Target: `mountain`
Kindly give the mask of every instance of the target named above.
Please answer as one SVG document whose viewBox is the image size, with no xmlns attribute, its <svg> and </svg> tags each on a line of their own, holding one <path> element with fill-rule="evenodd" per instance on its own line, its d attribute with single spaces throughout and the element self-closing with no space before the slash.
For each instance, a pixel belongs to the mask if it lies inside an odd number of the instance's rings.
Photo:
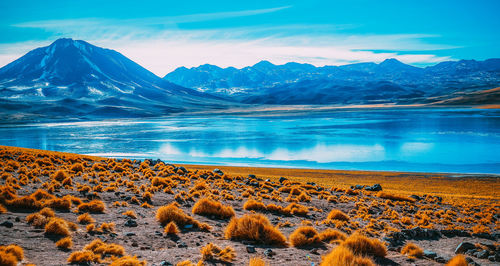
<svg viewBox="0 0 500 266">
<path fill-rule="evenodd" d="M 461 93 L 466 94 L 498 87 L 500 83 L 500 59 L 489 59 L 484 61 L 466 60 L 442 62 L 433 66 L 422 68 L 405 64 L 395 59 L 387 59 L 380 63 L 359 63 L 340 66 L 331 66 L 317 67 L 307 64 L 289 63 L 282 65 L 275 65 L 267 61 L 263 61 L 251 66 L 238 69 L 232 67 L 222 68 L 212 65 L 204 65 L 192 68 L 179 68 L 165 76 L 164 79 L 180 85 L 243 103 L 262 104 L 363 104 L 386 103 L 406 104 L 417 103 L 430 103 L 443 100 Z"/>
<path fill-rule="evenodd" d="M 160 115 L 188 110 L 200 110 L 208 108 L 219 108 L 227 103 L 219 98 L 211 95 L 177 85 L 160 78 L 116 51 L 95 46 L 83 41 L 63 38 L 57 40 L 48 46 L 35 49 L 18 59 L 0 69 L 0 97 L 2 113 L 14 113 L 18 116 L 20 112 L 42 116 L 110 117 L 147 116 Z"/>
</svg>

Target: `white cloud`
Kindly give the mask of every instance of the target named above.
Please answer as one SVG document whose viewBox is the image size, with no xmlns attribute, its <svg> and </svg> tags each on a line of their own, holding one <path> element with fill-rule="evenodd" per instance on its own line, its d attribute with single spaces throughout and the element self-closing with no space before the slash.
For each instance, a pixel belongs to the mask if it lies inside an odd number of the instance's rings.
<svg viewBox="0 0 500 266">
<path fill-rule="evenodd" d="M 179 29 L 178 24 L 188 22 L 195 22 L 276 12 L 289 7 L 284 7 L 266 9 L 166 17 L 159 18 L 131 19 L 124 20 L 91 18 L 81 19 L 28 22 L 14 25 L 18 27 L 40 28 L 53 33 L 55 38 L 66 37 L 85 40 L 95 45 L 116 50 L 158 75 L 162 76 L 180 66 L 193 67 L 207 63 L 224 67 L 233 66 L 239 68 L 257 63 L 262 60 L 267 60 L 278 65 L 292 61 L 317 65 L 338 65 L 359 62 L 379 62 L 389 58 L 396 58 L 406 63 L 433 63 L 452 59 L 434 55 L 432 51 L 454 47 L 429 43 L 428 40 L 440 36 L 420 34 L 388 34 L 382 35 L 368 34 L 348 34 L 344 31 L 356 25 L 298 25 L 259 27 L 250 27 L 198 30 Z M 38 46 L 47 45 L 49 40 L 37 43 L 33 42 L 0 45 L 0 67 Z M 396 51 L 394 52 L 376 52 L 378 51 Z M 419 50 L 418 54 L 412 53 Z"/>
</svg>

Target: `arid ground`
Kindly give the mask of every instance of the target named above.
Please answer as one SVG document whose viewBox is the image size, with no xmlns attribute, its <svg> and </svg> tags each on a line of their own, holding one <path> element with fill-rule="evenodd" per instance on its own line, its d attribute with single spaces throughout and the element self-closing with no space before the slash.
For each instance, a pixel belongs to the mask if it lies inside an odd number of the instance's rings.
<svg viewBox="0 0 500 266">
<path fill-rule="evenodd" d="M 500 227 L 500 177 L 493 175 L 467 175 L 292 169 L 174 165 L 157 160 L 120 160 L 30 149 L 0 146 L 0 265 L 63 265 L 67 264 L 156 265 L 347 265 L 458 265 L 466 260 L 470 265 L 498 265 L 500 261 L 500 246 L 498 242 Z"/>
</svg>

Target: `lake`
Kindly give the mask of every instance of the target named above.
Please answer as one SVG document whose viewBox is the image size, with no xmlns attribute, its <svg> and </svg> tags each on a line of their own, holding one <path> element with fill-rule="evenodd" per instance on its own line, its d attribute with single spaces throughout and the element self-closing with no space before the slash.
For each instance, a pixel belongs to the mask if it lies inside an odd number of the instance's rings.
<svg viewBox="0 0 500 266">
<path fill-rule="evenodd" d="M 294 115 L 242 116 L 221 115 L 215 116 L 181 116 L 153 119 L 130 119 L 89 122 L 46 123 L 0 126 L 0 144 L 6 145 L 121 158 L 159 158 L 165 161 L 175 163 L 306 168 L 433 172 L 474 173 L 500 173 L 500 110 L 465 109 L 398 109 L 342 110 Z"/>
</svg>

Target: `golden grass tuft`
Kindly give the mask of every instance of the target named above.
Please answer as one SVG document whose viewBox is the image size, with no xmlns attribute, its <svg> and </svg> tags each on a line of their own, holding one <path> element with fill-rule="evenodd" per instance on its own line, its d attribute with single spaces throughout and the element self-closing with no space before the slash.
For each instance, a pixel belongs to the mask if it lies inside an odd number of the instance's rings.
<svg viewBox="0 0 500 266">
<path fill-rule="evenodd" d="M 248 266 L 266 266 L 266 263 L 262 258 L 258 257 L 254 257 L 250 259 L 249 262 Z"/>
<path fill-rule="evenodd" d="M 298 228 L 289 236 L 290 244 L 291 242 L 292 246 L 300 248 L 301 247 L 309 247 L 314 245 L 318 245 L 322 243 L 319 235 L 317 231 L 314 227 L 310 226 L 303 226 Z"/>
<path fill-rule="evenodd" d="M 198 200 L 195 204 L 192 209 L 192 213 L 204 216 L 214 216 L 220 219 L 227 219 L 236 215 L 232 207 L 233 206 L 225 205 L 217 201 L 206 198 Z"/>
<path fill-rule="evenodd" d="M 169 235 L 175 235 L 179 233 L 180 232 L 178 227 L 175 222 L 171 221 L 166 225 L 164 229 L 164 233 L 168 234 Z"/>
<path fill-rule="evenodd" d="M 15 265 L 16 265 L 18 261 L 22 261 L 24 257 L 24 253 L 23 249 L 19 246 L 15 244 L 11 244 L 11 245 L 4 246 L 0 246 L 0 257 L 6 256 L 7 257 L 12 256 L 15 260 Z M 0 264 L 0 265 L 4 265 L 2 264 Z M 11 260 L 13 259 L 8 259 Z"/>
<path fill-rule="evenodd" d="M 52 178 L 53 179 L 57 181 L 61 182 L 67 178 L 69 177 L 67 173 L 63 170 L 59 170 L 57 171 L 51 176 Z"/>
<path fill-rule="evenodd" d="M 414 198 L 406 197 L 408 196 L 398 195 L 382 191 L 381 191 L 377 193 L 377 197 L 381 198 L 386 199 L 397 201 L 404 201 L 412 203 L 416 201 Z"/>
<path fill-rule="evenodd" d="M 7 210 L 1 203 L 0 206 L 0 214 L 7 212 Z"/>
<path fill-rule="evenodd" d="M 138 218 L 137 217 L 136 213 L 132 210 L 128 210 L 128 211 L 122 213 L 122 215 L 124 215 L 134 219 Z"/>
<path fill-rule="evenodd" d="M 136 256 L 124 256 L 122 257 L 117 259 L 113 261 L 110 265 L 111 266 L 145 266 L 147 265 L 146 261 L 144 261 L 138 260 Z"/>
<path fill-rule="evenodd" d="M 198 221 L 192 217 L 184 213 L 183 209 L 178 208 L 178 204 L 175 202 L 171 203 L 171 204 L 163 206 L 158 209 L 156 213 L 156 217 L 157 221 L 164 225 L 169 224 L 167 223 L 173 222 L 177 225 L 183 227 L 187 225 L 192 225 L 197 228 L 207 231 L 210 230 L 210 226 L 208 224 L 202 223 Z"/>
<path fill-rule="evenodd" d="M 202 247 L 201 252 L 203 261 L 220 261 L 224 262 L 229 263 L 234 260 L 235 256 L 236 258 L 236 253 L 232 247 L 228 246 L 226 248 L 222 249 L 216 245 L 212 243 L 208 243 L 206 246 Z"/>
<path fill-rule="evenodd" d="M 328 215 L 327 218 L 327 220 L 336 220 L 345 221 L 349 221 L 349 216 L 340 210 L 334 209 L 332 209 Z"/>
<path fill-rule="evenodd" d="M 319 237 L 321 241 L 329 243 L 333 241 L 342 241 L 346 239 L 347 237 L 347 235 L 337 230 L 331 228 L 327 228 L 319 234 Z"/>
<path fill-rule="evenodd" d="M 355 233 L 347 238 L 341 245 L 348 248 L 356 255 L 366 256 L 385 257 L 387 253 L 387 248 L 382 242 L 377 239 L 372 239 L 357 233 Z"/>
<path fill-rule="evenodd" d="M 60 249 L 67 250 L 71 249 L 72 245 L 73 247 L 73 242 L 71 237 L 65 237 L 56 242 L 56 246 Z"/>
<path fill-rule="evenodd" d="M 85 203 L 80 204 L 77 209 L 77 212 L 82 213 L 82 212 L 95 213 L 103 213 L 105 209 L 105 205 L 102 201 L 98 200 L 92 200 L 91 202 Z"/>
<path fill-rule="evenodd" d="M 45 233 L 49 235 L 68 236 L 70 235 L 70 230 L 67 222 L 63 219 L 54 217 L 55 218 L 51 218 L 45 226 Z"/>
<path fill-rule="evenodd" d="M 74 264 L 88 264 L 93 262 L 98 263 L 100 262 L 100 256 L 96 255 L 91 251 L 86 250 L 82 251 L 76 251 L 70 254 L 70 255 L 67 260 L 69 263 Z"/>
<path fill-rule="evenodd" d="M 423 257 L 424 253 L 423 251 L 420 247 L 413 243 L 407 243 L 401 250 L 401 254 L 406 255 L 410 258 L 419 258 Z"/>
<path fill-rule="evenodd" d="M 272 226 L 267 217 L 261 214 L 246 214 L 240 218 L 234 217 L 231 220 L 225 230 L 225 236 L 227 239 L 238 240 L 247 240 L 254 241 L 260 243 L 279 246 L 287 246 L 286 238 L 277 228 Z"/>
<path fill-rule="evenodd" d="M 335 248 L 327 255 L 323 257 L 320 266 L 375 266 L 374 262 L 370 259 L 365 257 L 355 255 L 350 249 L 342 245 Z"/>
<path fill-rule="evenodd" d="M 103 256 L 105 255 L 109 255 L 122 256 L 125 254 L 125 249 L 120 245 L 112 243 L 110 244 L 104 243 L 103 241 L 99 239 L 95 239 L 90 243 L 85 246 L 84 249 L 85 250 L 93 252 L 95 254 L 99 254 Z"/>
<path fill-rule="evenodd" d="M 257 201 L 253 199 L 249 199 L 244 203 L 243 208 L 246 210 L 264 211 L 266 210 L 266 205 L 263 203 L 259 201 Z"/>
<path fill-rule="evenodd" d="M 90 224 L 95 222 L 95 221 L 89 213 L 84 213 L 80 215 L 79 215 L 77 219 L 78 223 L 83 224 Z"/>
<path fill-rule="evenodd" d="M 461 254 L 454 256 L 450 261 L 447 262 L 446 266 L 467 266 L 468 264 L 465 258 L 466 257 Z"/>
</svg>

